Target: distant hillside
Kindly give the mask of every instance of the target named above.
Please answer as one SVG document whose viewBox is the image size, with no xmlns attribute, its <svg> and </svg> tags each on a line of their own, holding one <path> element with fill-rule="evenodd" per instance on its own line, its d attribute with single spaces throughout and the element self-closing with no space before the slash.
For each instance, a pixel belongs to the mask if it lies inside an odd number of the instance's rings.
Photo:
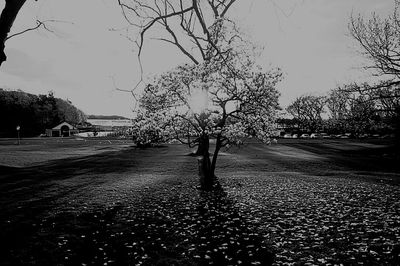
<svg viewBox="0 0 400 266">
<path fill-rule="evenodd" d="M 51 128 L 64 121 L 76 125 L 86 121 L 86 115 L 68 100 L 64 100 L 59 98 L 55 98 L 53 93 L 51 92 L 47 95 L 36 95 L 17 90 L 19 91 L 5 90 L 0 88 L 0 119 L 1 123 L 0 130 L 0 137 L 16 137 L 16 129 L 19 125 L 21 136 L 25 137 L 36 136 L 44 132 L 46 128 Z"/>
<path fill-rule="evenodd" d="M 88 114 L 87 119 L 94 119 L 111 120 L 123 120 L 130 119 L 122 116 L 114 115 L 89 115 Z"/>
</svg>

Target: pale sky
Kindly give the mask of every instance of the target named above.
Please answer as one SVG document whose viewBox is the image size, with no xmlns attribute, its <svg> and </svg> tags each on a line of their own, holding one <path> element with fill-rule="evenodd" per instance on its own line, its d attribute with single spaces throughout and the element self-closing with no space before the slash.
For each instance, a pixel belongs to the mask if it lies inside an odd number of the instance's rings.
<svg viewBox="0 0 400 266">
<path fill-rule="evenodd" d="M 17 89 L 36 94 L 46 94 L 52 90 L 56 97 L 68 99 L 87 114 L 118 115 L 132 117 L 133 99 L 129 93 L 117 91 L 114 85 L 122 89 L 131 90 L 140 79 L 140 74 L 135 47 L 119 32 L 109 30 L 123 28 L 126 24 L 115 1 L 105 0 L 43 0 L 39 1 L 27 1 L 15 22 L 12 32 L 17 32 L 36 25 L 36 19 L 45 20 L 51 19 L 61 21 L 47 24 L 55 33 L 42 30 L 34 31 L 12 38 L 6 42 L 6 52 L 8 59 L 0 68 L 0 88 Z M 259 44 L 264 46 L 264 52 L 259 62 L 266 67 L 280 67 L 285 74 L 285 79 L 279 86 L 282 107 L 286 107 L 294 98 L 305 93 L 323 94 L 340 84 L 369 79 L 369 75 L 361 67 L 367 63 L 357 52 L 357 46 L 349 36 L 347 26 L 351 13 L 360 13 L 369 16 L 373 11 L 385 17 L 393 11 L 394 0 L 238 0 L 230 14 L 236 18 L 242 28 Z M 144 49 L 142 59 L 145 75 L 160 73 L 174 67 L 185 59 L 175 47 L 155 40 L 148 40 Z M 5 5 L 1 0 L 0 9 Z"/>
</svg>

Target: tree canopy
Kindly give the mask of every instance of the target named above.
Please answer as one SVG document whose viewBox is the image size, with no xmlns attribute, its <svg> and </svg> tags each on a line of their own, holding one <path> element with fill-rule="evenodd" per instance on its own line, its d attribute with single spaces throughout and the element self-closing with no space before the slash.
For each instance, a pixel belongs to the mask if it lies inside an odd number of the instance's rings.
<svg viewBox="0 0 400 266">
<path fill-rule="evenodd" d="M 239 144 L 246 138 L 255 137 L 263 141 L 268 142 L 279 107 L 278 101 L 279 93 L 276 89 L 276 85 L 283 78 L 280 69 L 265 71 L 256 65 L 254 55 L 239 45 L 235 45 L 222 56 L 218 56 L 198 64 L 187 64 L 179 66 L 159 76 L 151 83 L 146 86 L 144 93 L 140 100 L 140 108 L 136 121 L 139 134 L 146 137 L 151 133 L 153 137 L 157 136 L 160 140 L 176 139 L 191 146 L 199 145 L 198 154 L 203 156 L 204 161 L 208 161 L 209 138 L 213 138 L 216 142 L 212 160 L 206 168 L 206 175 L 213 177 L 219 151 L 222 147 L 234 144 Z"/>
<path fill-rule="evenodd" d="M 287 111 L 293 118 L 292 120 L 282 120 L 281 122 L 287 125 L 297 125 L 292 129 L 302 132 L 320 132 L 322 131 L 334 134 L 352 133 L 354 136 L 366 134 L 393 134 L 393 116 L 391 112 L 387 112 L 382 105 L 381 101 L 373 96 L 360 91 L 356 84 L 349 84 L 336 87 L 323 96 L 307 95 L 303 95 L 297 98 L 288 106 Z"/>
<path fill-rule="evenodd" d="M 321 128 L 322 124 L 322 115 L 325 111 L 326 96 L 302 95 L 304 96 L 297 97 L 286 109 L 289 114 L 291 114 L 298 123 L 300 128 L 306 131 L 315 131 Z"/>
<path fill-rule="evenodd" d="M 367 95 L 371 100 L 378 101 L 380 106 L 388 112 L 399 115 L 400 111 L 399 99 L 400 99 L 400 42 L 400 15 L 399 13 L 400 1 L 396 0 L 394 2 L 395 6 L 392 15 L 383 18 L 375 13 L 372 14 L 370 18 L 365 18 L 361 15 L 350 17 L 349 30 L 354 40 L 359 44 L 360 52 L 368 58 L 371 63 L 365 68 L 373 70 L 373 74 L 381 79 L 375 84 L 360 84 L 353 87 L 359 92 Z"/>
<path fill-rule="evenodd" d="M 272 70 L 264 73 L 259 69 L 251 71 L 252 65 L 248 65 L 247 68 L 237 69 L 220 68 L 216 65 L 211 66 L 203 64 L 199 65 L 189 64 L 177 67 L 173 70 L 163 74 L 152 83 L 147 86 L 140 102 L 141 109 L 138 115 L 138 121 L 143 123 L 138 127 L 142 129 L 152 128 L 156 129 L 164 135 L 178 139 L 183 143 L 195 146 L 196 141 L 183 139 L 182 136 L 191 135 L 199 135 L 205 132 L 211 136 L 216 137 L 222 133 L 221 139 L 224 144 L 238 143 L 242 137 L 253 135 L 265 141 L 269 140 L 268 135 L 275 113 L 278 108 L 278 93 L 275 87 L 283 75 L 279 70 Z"/>
<path fill-rule="evenodd" d="M 0 119 L 2 124 L 0 134 L 3 137 L 14 137 L 16 133 L 16 126 L 20 126 L 22 136 L 36 136 L 44 132 L 45 129 L 55 126 L 59 123 L 65 121 L 75 125 L 84 122 L 86 118 L 85 114 L 77 108 L 69 101 L 54 97 L 53 93 L 49 93 L 48 95 L 35 95 L 19 91 L 7 91 L 0 88 Z"/>
<path fill-rule="evenodd" d="M 391 15 L 386 18 L 381 17 L 375 13 L 372 14 L 371 18 L 366 19 L 361 15 L 351 17 L 349 28 L 351 36 L 356 40 L 362 49 L 361 52 L 371 60 L 372 64 L 367 67 L 374 70 L 377 75 L 388 75 L 400 80 L 400 49 L 399 45 L 400 41 L 400 28 L 399 7 L 400 1 L 395 0 L 395 7 L 392 15 Z"/>
<path fill-rule="evenodd" d="M 362 94 L 374 104 L 378 106 L 378 110 L 390 119 L 392 126 L 396 127 L 397 141 L 397 145 L 400 146 L 400 52 L 400 16 L 399 12 L 400 4 L 400 0 L 395 0 L 393 12 L 389 17 L 381 17 L 374 12 L 370 18 L 365 18 L 361 15 L 351 17 L 349 25 L 349 31 L 354 40 L 359 44 L 360 50 L 372 63 L 365 68 L 373 70 L 373 74 L 381 79 L 375 84 L 364 84 L 352 86 L 354 90 Z"/>
<path fill-rule="evenodd" d="M 159 29 L 156 39 L 169 43 L 177 47 L 181 53 L 189 59 L 189 63 L 178 66 L 162 74 L 147 84 L 141 99 L 136 121 L 139 138 L 145 138 L 157 141 L 165 141 L 169 139 L 176 139 L 191 146 L 198 146 L 197 155 L 202 157 L 199 164 L 199 171 L 204 178 L 203 188 L 210 187 L 215 177 L 214 172 L 219 151 L 224 146 L 241 143 L 244 138 L 253 136 L 267 142 L 270 134 L 278 106 L 279 94 L 276 89 L 276 84 L 283 78 L 280 69 L 264 71 L 256 65 L 255 48 L 250 42 L 245 41 L 244 34 L 239 31 L 235 22 L 229 19 L 227 13 L 236 0 L 208 1 L 157 0 L 147 3 L 137 0 L 119 0 L 118 2 L 125 18 L 132 27 L 137 30 L 137 39 L 131 38 L 139 48 L 138 56 L 140 57 L 146 35 L 153 29 Z M 214 138 L 216 143 L 211 162 L 209 156 L 210 138 Z"/>
</svg>

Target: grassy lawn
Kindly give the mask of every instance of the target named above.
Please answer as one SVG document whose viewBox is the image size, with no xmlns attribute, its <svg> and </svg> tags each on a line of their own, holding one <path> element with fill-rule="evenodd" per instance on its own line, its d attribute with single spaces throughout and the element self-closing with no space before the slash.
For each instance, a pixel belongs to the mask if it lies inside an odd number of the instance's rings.
<svg viewBox="0 0 400 266">
<path fill-rule="evenodd" d="M 183 145 L 171 145 L 143 150 L 132 147 L 128 141 L 119 140 L 32 139 L 15 146 L 11 140 L 0 141 L 0 246 L 0 256 L 3 265 L 246 265 L 320 265 L 398 265 L 400 249 L 400 168 L 392 156 L 389 140 L 354 141 L 350 140 L 279 140 L 279 144 L 268 146 L 256 143 L 221 151 L 216 171 L 225 192 L 202 192 L 197 189 L 198 182 L 196 158 L 185 155 L 190 151 Z"/>
<path fill-rule="evenodd" d="M 128 140 L 104 139 L 88 138 L 38 138 L 22 139 L 19 146 L 17 140 L 13 139 L 0 139 L 0 166 L 24 167 L 42 163 L 51 160 L 97 154 L 106 150 L 116 150 L 133 144 Z"/>
</svg>

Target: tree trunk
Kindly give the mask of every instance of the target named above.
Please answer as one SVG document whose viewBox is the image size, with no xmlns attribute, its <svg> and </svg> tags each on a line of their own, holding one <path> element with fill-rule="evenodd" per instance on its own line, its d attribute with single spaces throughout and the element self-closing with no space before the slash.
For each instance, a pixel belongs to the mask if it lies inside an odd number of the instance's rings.
<svg viewBox="0 0 400 266">
<path fill-rule="evenodd" d="M 394 125 L 395 133 L 395 155 L 397 160 L 400 161 L 400 107 L 397 107 L 395 111 L 395 121 Z"/>
<path fill-rule="evenodd" d="M 205 143 L 204 139 L 202 139 L 203 137 L 203 135 L 199 137 L 199 143 L 198 143 L 196 152 L 194 154 L 198 156 L 201 156 L 207 152 L 208 152 L 209 147 L 208 147 L 209 145 Z"/>
<path fill-rule="evenodd" d="M 196 155 L 199 155 L 198 159 L 199 175 L 201 189 L 206 190 L 211 190 L 213 186 L 214 182 L 214 174 L 212 170 L 210 158 L 209 153 L 209 137 L 208 135 L 203 133 L 200 137 L 199 140 L 199 147 L 198 152 L 202 152 Z"/>
<path fill-rule="evenodd" d="M 216 164 L 218 156 L 221 146 L 221 136 L 220 133 L 217 137 L 216 141 L 216 145 L 213 156 L 211 166 L 211 173 L 215 178 L 215 172 Z"/>
<path fill-rule="evenodd" d="M 7 38 L 13 24 L 18 13 L 26 1 L 27 0 L 5 0 L 5 5 L 3 10 L 0 16 L 0 66 L 7 58 L 4 51 L 5 49 L 5 42 Z"/>
<path fill-rule="evenodd" d="M 202 145 L 202 154 L 199 154 L 198 160 L 199 174 L 201 189 L 206 190 L 211 190 L 215 188 L 220 188 L 215 174 L 216 163 L 219 151 L 221 147 L 221 136 L 219 135 L 216 141 L 216 145 L 213 156 L 212 161 L 210 160 L 209 147 L 209 139 L 208 135 L 204 134 L 200 138 L 199 146 Z"/>
</svg>

